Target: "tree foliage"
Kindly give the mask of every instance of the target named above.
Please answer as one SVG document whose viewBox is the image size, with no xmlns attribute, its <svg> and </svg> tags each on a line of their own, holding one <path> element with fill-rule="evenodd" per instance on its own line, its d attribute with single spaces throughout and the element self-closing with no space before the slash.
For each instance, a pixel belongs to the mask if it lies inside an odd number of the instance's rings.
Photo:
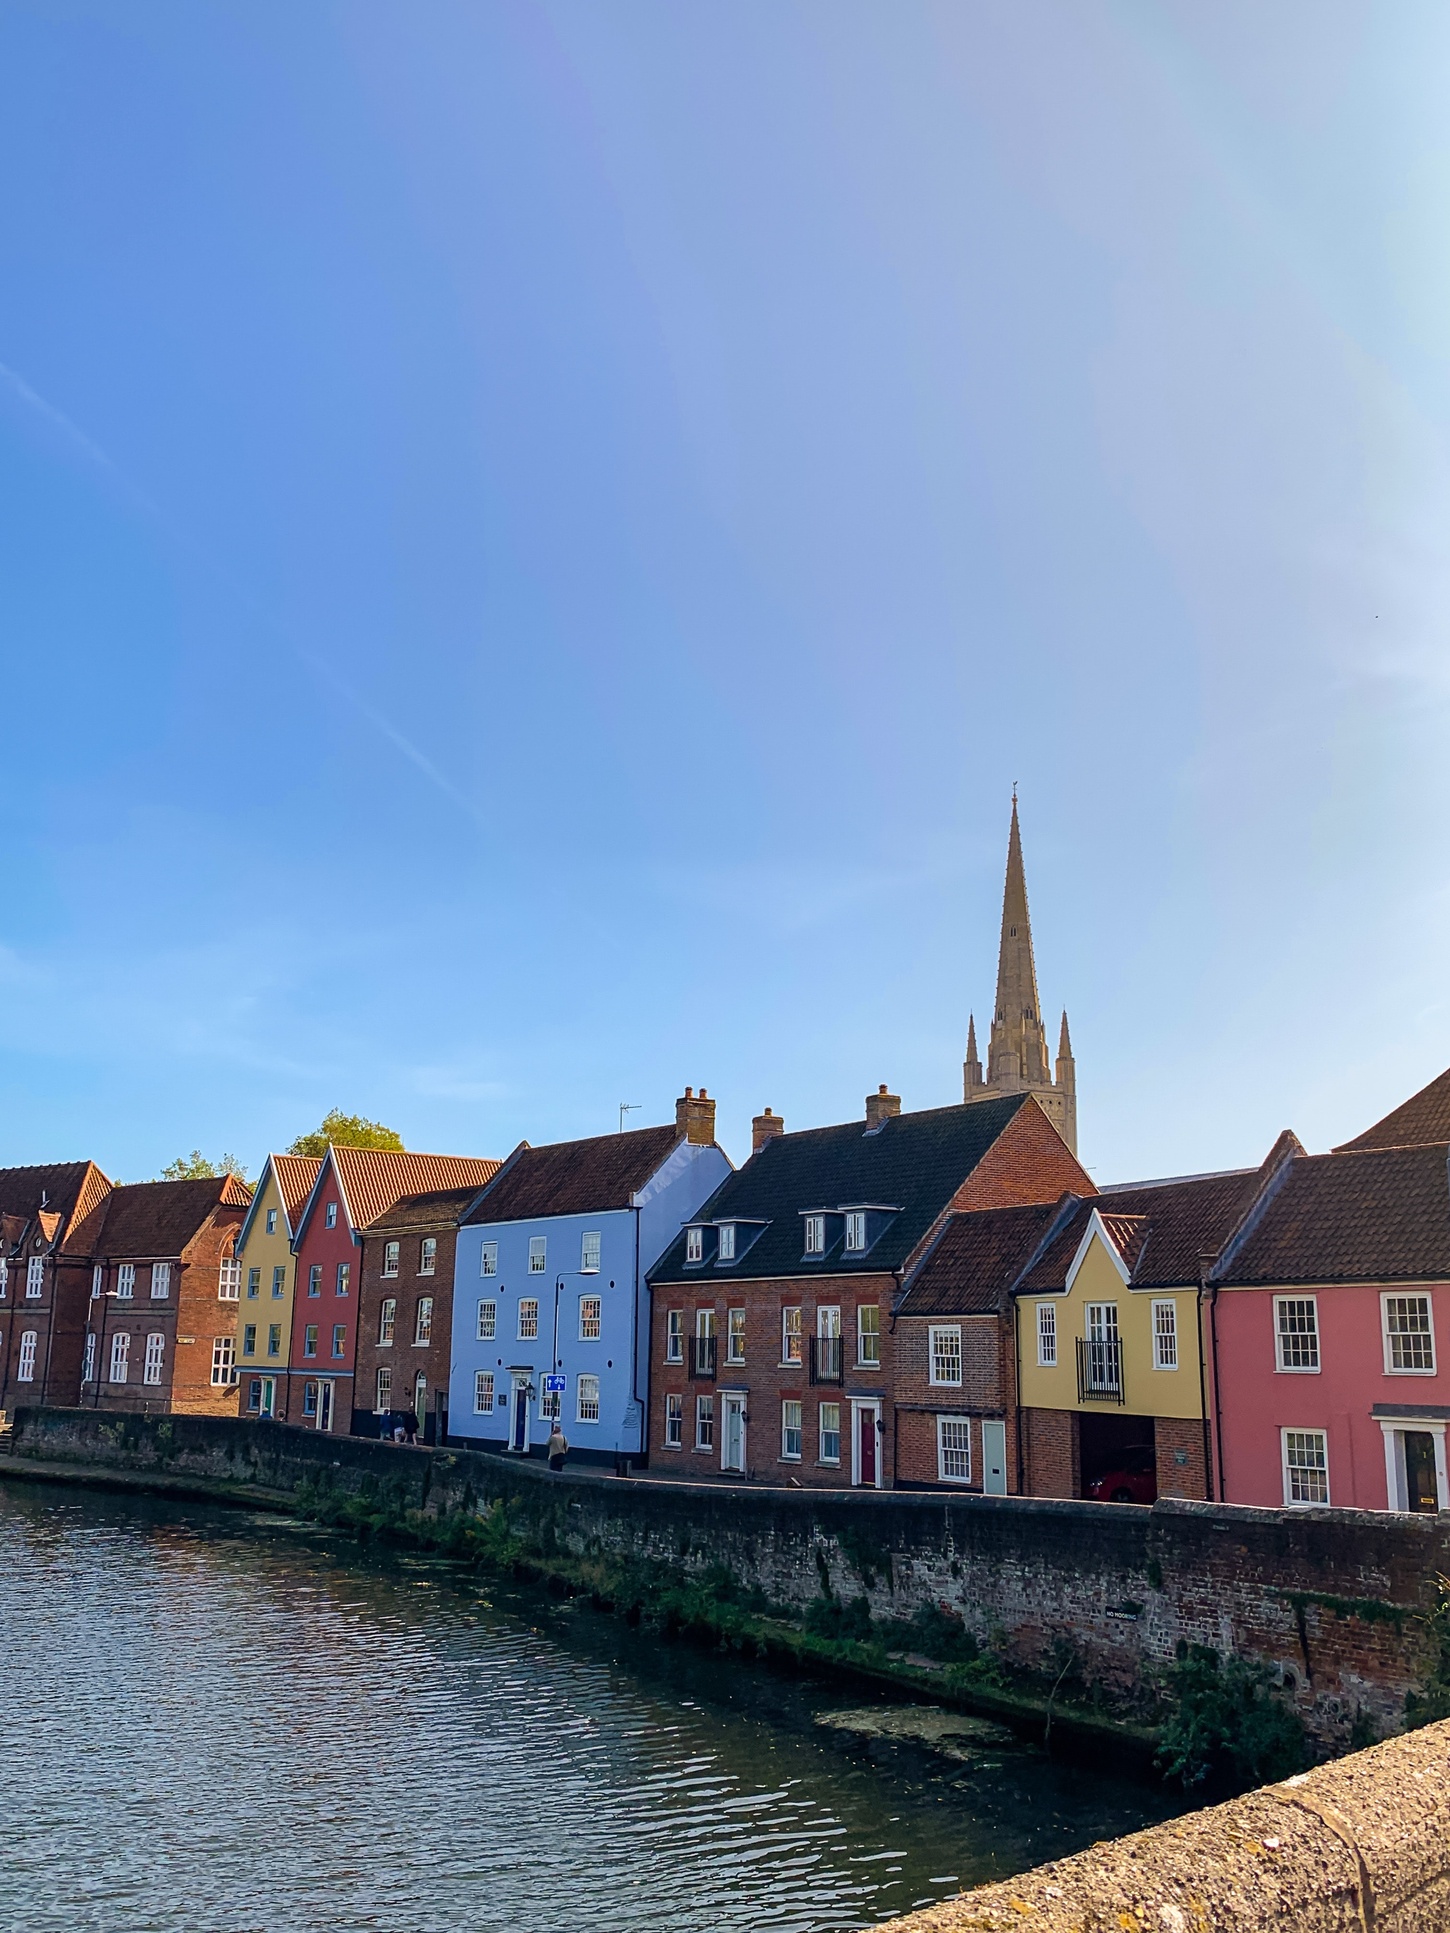
<svg viewBox="0 0 1450 1933">
<path fill-rule="evenodd" d="M 360 1116 L 349 1116 L 334 1108 L 328 1112 L 317 1130 L 299 1136 L 290 1146 L 290 1154 L 319 1157 L 325 1155 L 329 1145 L 357 1148 L 403 1151 L 402 1137 L 395 1131 L 379 1123 Z"/>
<path fill-rule="evenodd" d="M 194 1149 L 189 1155 L 180 1156 L 162 1169 L 159 1180 L 176 1180 L 210 1178 L 231 1174 L 244 1181 L 248 1178 L 245 1164 L 233 1154 L 224 1152 L 216 1162 L 207 1157 L 198 1149 Z"/>
</svg>

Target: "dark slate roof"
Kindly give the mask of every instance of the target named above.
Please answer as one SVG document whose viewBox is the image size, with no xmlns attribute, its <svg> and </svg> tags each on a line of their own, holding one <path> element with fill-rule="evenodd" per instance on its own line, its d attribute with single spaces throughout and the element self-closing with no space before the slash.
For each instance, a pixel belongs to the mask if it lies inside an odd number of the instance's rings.
<svg viewBox="0 0 1450 1933">
<path fill-rule="evenodd" d="M 953 1214 L 909 1280 L 895 1310 L 901 1316 L 973 1315 L 995 1313 L 1056 1217 L 1065 1211 L 1062 1203 L 1051 1203 Z M 1067 1197 L 1068 1211 L 1077 1198 Z"/>
<path fill-rule="evenodd" d="M 77 1204 L 91 1164 L 85 1161 L 0 1169 L 0 1213 L 31 1219 L 39 1212 L 43 1198 L 46 1209 L 67 1216 Z"/>
<path fill-rule="evenodd" d="M 1450 1147 L 1443 1144 L 1298 1157 L 1257 1224 L 1215 1279 L 1230 1285 L 1357 1282 L 1386 1283 L 1450 1278 L 1450 1178 L 1446 1178 Z"/>
<path fill-rule="evenodd" d="M 881 1272 L 904 1264 L 1029 1096 L 1020 1094 L 892 1117 L 873 1133 L 862 1120 L 774 1137 L 722 1185 L 692 1221 L 764 1224 L 758 1236 L 742 1225 L 738 1261 L 719 1264 L 686 1265 L 683 1230 L 650 1273 L 650 1281 L 727 1280 L 822 1273 Z M 802 1215 L 805 1211 L 868 1204 L 896 1209 L 862 1256 L 845 1256 L 838 1227 L 824 1257 L 804 1259 Z"/>
<path fill-rule="evenodd" d="M 1334 1152 L 1339 1153 L 1376 1149 L 1450 1143 L 1450 1070 L 1447 1070 L 1373 1126 Z"/>
<path fill-rule="evenodd" d="M 464 1220 L 471 1225 L 629 1208 L 636 1192 L 652 1178 L 682 1138 L 680 1130 L 672 1124 L 536 1147 L 523 1144 L 480 1195 Z"/>
<path fill-rule="evenodd" d="M 403 1197 L 370 1224 L 365 1232 L 371 1234 L 386 1231 L 456 1225 L 471 1202 L 477 1199 L 479 1191 L 475 1184 L 462 1187 L 430 1191 Z"/>
<path fill-rule="evenodd" d="M 1201 1255 L 1217 1253 L 1254 1201 L 1263 1181 L 1262 1171 L 1253 1169 L 1112 1188 L 1079 1205 L 1016 1285 L 1021 1292 L 1061 1291 L 1095 1207 L 1130 1271 L 1131 1286 L 1136 1289 L 1198 1286 Z"/>
<path fill-rule="evenodd" d="M 93 1251 L 107 1259 L 180 1257 L 219 1206 L 248 1207 L 251 1191 L 233 1175 L 195 1179 L 151 1182 L 116 1187 L 108 1197 Z"/>
</svg>

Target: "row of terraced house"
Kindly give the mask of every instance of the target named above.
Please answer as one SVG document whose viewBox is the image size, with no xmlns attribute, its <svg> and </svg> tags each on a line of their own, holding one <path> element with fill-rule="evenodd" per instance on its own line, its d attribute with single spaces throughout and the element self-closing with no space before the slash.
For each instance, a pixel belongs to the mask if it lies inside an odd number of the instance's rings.
<svg viewBox="0 0 1450 1933">
<path fill-rule="evenodd" d="M 716 1141 L 714 1099 L 686 1087 L 671 1123 L 537 1148 L 523 1141 L 503 1160 L 331 1147 L 323 1158 L 270 1155 L 253 1190 L 234 1178 L 113 1186 L 93 1162 L 0 1170 L 0 1410 L 26 1403 L 247 1416 L 267 1425 L 390 1436 L 398 1417 L 417 1416 L 423 1441 L 538 1457 L 557 1420 L 576 1460 L 699 1482 L 954 1489 L 1147 1502 L 1159 1496 L 1403 1510 L 1450 1508 L 1445 1446 L 1450 1380 L 1438 1351 L 1450 1292 L 1450 1071 L 1344 1147 L 1311 1155 L 1286 1131 L 1256 1167 L 1099 1187 L 1077 1159 L 1075 1074 L 1065 1017 L 1052 1073 L 1039 1010 L 1015 806 L 987 1071 L 970 1030 L 961 1104 L 909 1113 L 881 1086 L 855 1121 L 790 1133 L 770 1107 L 754 1119 L 751 1155 L 737 1170 Z"/>
</svg>

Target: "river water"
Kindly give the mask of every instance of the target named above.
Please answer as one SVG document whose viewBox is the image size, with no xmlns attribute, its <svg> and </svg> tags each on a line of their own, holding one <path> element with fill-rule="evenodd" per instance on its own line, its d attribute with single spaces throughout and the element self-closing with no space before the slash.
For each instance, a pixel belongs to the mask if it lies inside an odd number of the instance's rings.
<svg viewBox="0 0 1450 1933">
<path fill-rule="evenodd" d="M 586 1609 L 487 1587 L 442 1562 L 369 1556 L 338 1536 L 283 1520 L 7 1481 L 0 1485 L 0 1745 L 4 1751 L 0 1926 L 55 1933 L 353 1933 L 698 1933 L 705 1928 L 810 1933 L 865 1926 L 1163 1815 L 1162 1795 L 1014 1748 L 986 1750 L 967 1766 L 817 1725 L 821 1713 L 864 1704 L 862 1696 L 659 1641 Z"/>
</svg>

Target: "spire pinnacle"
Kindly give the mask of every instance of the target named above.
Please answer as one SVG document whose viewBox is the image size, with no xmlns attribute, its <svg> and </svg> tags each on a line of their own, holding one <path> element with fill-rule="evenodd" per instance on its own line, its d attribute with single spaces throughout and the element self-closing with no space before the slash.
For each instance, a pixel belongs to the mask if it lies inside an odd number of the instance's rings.
<svg viewBox="0 0 1450 1933">
<path fill-rule="evenodd" d="M 1072 1053 L 1067 1014 L 1064 1007 L 1062 1013 L 1058 1053 L 1059 1058 L 1071 1057 Z"/>
<path fill-rule="evenodd" d="M 972 1061 L 978 1060 L 978 1051 L 975 1033 L 974 1014 L 969 1014 L 969 1027 L 967 1045 L 967 1060 Z"/>
</svg>

